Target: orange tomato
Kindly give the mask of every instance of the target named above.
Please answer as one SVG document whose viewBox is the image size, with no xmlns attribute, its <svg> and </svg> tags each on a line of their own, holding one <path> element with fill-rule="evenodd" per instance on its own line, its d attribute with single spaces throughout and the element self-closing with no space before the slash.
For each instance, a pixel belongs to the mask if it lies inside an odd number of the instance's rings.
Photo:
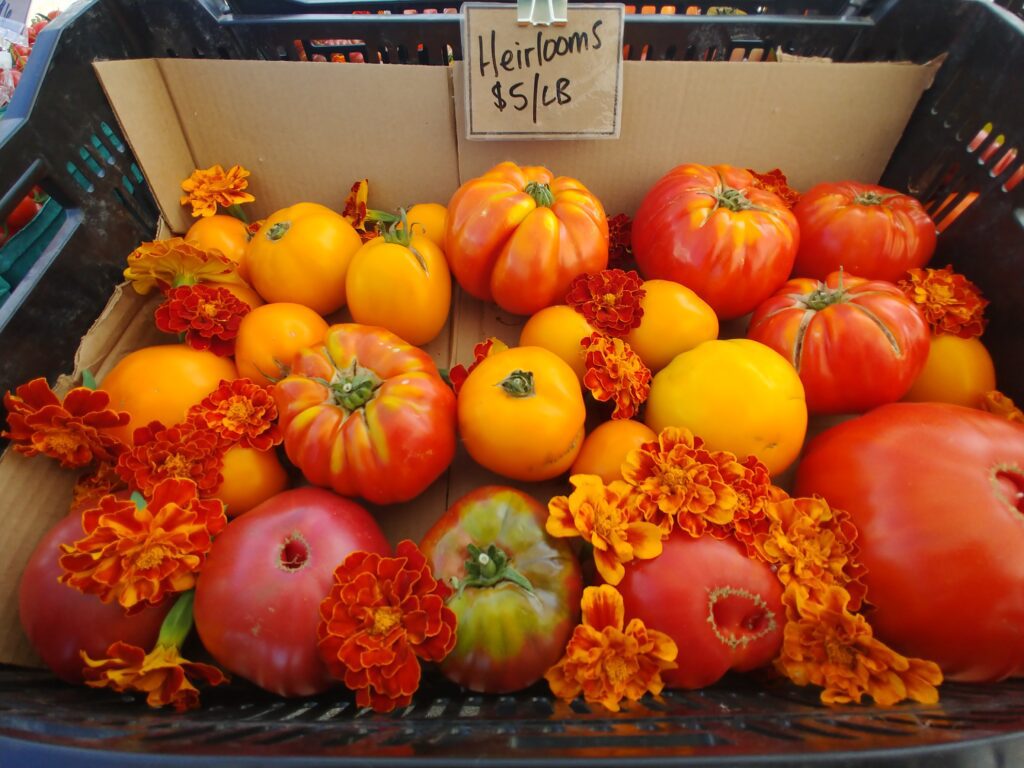
<svg viewBox="0 0 1024 768">
<path fill-rule="evenodd" d="M 589 338 L 595 331 L 583 315 L 571 307 L 564 304 L 545 308 L 531 316 L 522 329 L 519 340 L 519 346 L 535 346 L 544 348 L 554 353 L 571 367 L 581 382 L 586 372 L 584 351 L 581 342 L 584 338 Z"/>
<path fill-rule="evenodd" d="M 447 208 L 443 205 L 436 203 L 421 203 L 412 206 L 407 212 L 407 217 L 412 233 L 424 235 L 443 251 Z"/>
<path fill-rule="evenodd" d="M 615 480 L 622 480 L 621 465 L 632 450 L 637 449 L 644 443 L 655 440 L 657 436 L 655 432 L 643 423 L 629 419 L 617 419 L 602 423 L 586 436 L 580 452 L 570 470 L 570 474 L 590 474 L 600 476 L 606 485 Z"/>
<path fill-rule="evenodd" d="M 358 323 L 383 327 L 415 346 L 422 346 L 435 338 L 446 325 L 451 303 L 451 278 L 444 254 L 428 237 L 416 234 L 409 236 L 398 230 L 366 242 L 354 256 L 348 270 L 345 289 L 352 318 Z"/>
<path fill-rule="evenodd" d="M 221 380 L 233 380 L 238 377 L 235 365 L 228 359 L 219 357 L 211 352 L 196 350 L 184 344 L 172 344 L 146 347 L 130 353 L 120 360 L 102 380 L 99 387 L 110 395 L 110 408 L 130 413 L 131 419 L 127 426 L 110 429 L 110 433 L 130 444 L 134 430 L 154 420 L 170 426 L 183 420 L 188 409 L 199 402 L 217 388 Z"/>
<path fill-rule="evenodd" d="M 626 341 L 653 373 L 662 369 L 677 355 L 695 347 L 705 341 L 716 339 L 719 331 L 719 322 L 714 310 L 692 290 L 676 282 L 668 280 L 652 279 L 643 282 L 645 294 L 640 303 L 644 311 L 640 325 L 626 336 Z"/>
<path fill-rule="evenodd" d="M 904 400 L 919 402 L 943 402 L 978 408 L 985 393 L 996 388 L 996 374 L 992 358 L 979 338 L 965 338 L 944 334 L 931 337 L 930 348 L 925 366 L 912 385 Z"/>
<path fill-rule="evenodd" d="M 253 286 L 267 302 L 286 302 L 302 304 L 322 315 L 330 314 L 345 305 L 345 280 L 349 262 L 363 243 L 352 225 L 340 215 L 326 207 L 315 203 L 300 203 L 276 212 L 267 218 L 250 243 L 245 257 Z"/>
<path fill-rule="evenodd" d="M 253 288 L 246 284 L 216 283 L 218 284 L 209 284 L 225 288 L 237 298 L 247 304 L 253 309 L 263 305 L 264 301 Z"/>
<path fill-rule="evenodd" d="M 645 416 L 646 424 L 657 433 L 669 426 L 686 428 L 704 440 L 708 449 L 732 451 L 741 460 L 752 454 L 765 464 L 773 476 L 786 469 L 799 455 L 807 429 L 808 415 L 803 387 L 797 372 L 785 358 L 766 345 L 747 339 L 709 340 L 679 355 L 653 378 Z"/>
<path fill-rule="evenodd" d="M 487 357 L 467 377 L 458 395 L 458 426 L 466 448 L 472 458 L 487 469 L 516 480 L 537 481 L 556 477 L 568 469 L 580 451 L 584 436 L 585 406 L 579 381 L 570 366 L 552 352 L 538 347 L 515 347 Z"/>
<path fill-rule="evenodd" d="M 274 450 L 262 451 L 235 444 L 225 452 L 222 470 L 223 481 L 214 495 L 225 504 L 227 516 L 233 517 L 244 513 L 288 487 L 289 478 Z"/>
<path fill-rule="evenodd" d="M 250 311 L 241 321 L 235 343 L 235 360 L 239 375 L 262 385 L 266 385 L 285 375 L 296 353 L 305 348 L 320 344 L 323 340 L 328 328 L 327 322 L 313 310 L 300 304 L 280 302 L 267 304 Z"/>
<path fill-rule="evenodd" d="M 184 239 L 206 250 L 215 249 L 239 265 L 238 273 L 248 281 L 248 272 L 245 257 L 250 238 L 247 226 L 241 221 L 233 216 L 222 214 L 217 214 L 212 216 L 199 218 L 187 231 Z"/>
</svg>

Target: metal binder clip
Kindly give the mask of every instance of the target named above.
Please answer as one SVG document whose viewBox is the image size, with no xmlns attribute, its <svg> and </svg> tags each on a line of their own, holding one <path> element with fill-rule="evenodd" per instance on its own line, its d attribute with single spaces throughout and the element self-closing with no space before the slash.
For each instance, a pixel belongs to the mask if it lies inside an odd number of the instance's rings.
<svg viewBox="0 0 1024 768">
<path fill-rule="evenodd" d="M 539 25 L 566 24 L 568 20 L 567 16 L 568 0 L 517 0 L 518 18 L 519 24 Z"/>
</svg>

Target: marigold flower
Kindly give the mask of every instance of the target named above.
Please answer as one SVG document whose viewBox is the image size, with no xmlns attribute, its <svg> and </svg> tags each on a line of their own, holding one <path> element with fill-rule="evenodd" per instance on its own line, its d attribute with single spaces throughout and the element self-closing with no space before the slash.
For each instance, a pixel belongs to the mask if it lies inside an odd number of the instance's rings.
<svg viewBox="0 0 1024 768">
<path fill-rule="evenodd" d="M 647 293 L 642 286 L 642 280 L 637 272 L 618 269 L 608 269 L 597 273 L 579 275 L 571 282 L 565 302 L 584 316 L 592 327 L 610 336 L 626 336 L 630 330 L 639 326 L 644 315 L 640 302 Z"/>
<path fill-rule="evenodd" d="M 632 220 L 627 214 L 618 214 L 608 219 L 609 235 L 609 264 L 630 264 L 633 257 L 631 240 Z"/>
<path fill-rule="evenodd" d="M 248 223 L 246 226 L 248 234 L 248 240 L 251 241 L 253 237 L 257 234 L 264 224 L 267 219 L 260 219 Z"/>
<path fill-rule="evenodd" d="M 328 596 L 321 604 L 318 634 L 320 654 L 331 674 L 356 693 L 357 704 L 383 713 L 408 704 L 421 682 L 420 659 L 439 663 L 454 648 L 456 616 L 444 603 L 452 592 L 448 586 L 434 578 L 423 554 L 412 541 L 404 540 L 398 544 L 394 558 L 361 551 L 350 554 L 334 573 L 334 584 Z"/>
<path fill-rule="evenodd" d="M 46 455 L 59 461 L 61 466 L 67 468 L 82 468 L 95 461 L 114 462 L 126 446 L 118 439 L 107 433 L 105 429 L 126 425 L 130 418 L 128 413 L 109 409 L 109 396 L 105 391 L 79 387 L 71 389 L 63 399 L 54 393 L 44 378 L 36 378 L 3 395 L 9 430 L 0 432 L 0 436 L 10 440 L 15 450 L 27 456 Z"/>
<path fill-rule="evenodd" d="M 212 431 L 219 437 L 222 444 L 228 446 L 236 444 L 262 451 L 268 450 L 282 441 L 282 436 L 277 423 L 278 411 L 276 402 L 268 390 L 245 378 L 229 381 L 221 381 L 219 387 L 203 400 L 188 411 L 187 419 L 199 429 Z"/>
<path fill-rule="evenodd" d="M 178 237 L 143 243 L 128 256 L 124 277 L 131 282 L 138 293 L 147 294 L 155 287 L 165 290 L 182 285 L 204 282 L 217 283 L 245 284 L 237 271 L 237 264 L 216 250 L 205 250 Z"/>
<path fill-rule="evenodd" d="M 226 171 L 218 164 L 206 169 L 195 169 L 189 178 L 180 183 L 185 194 L 180 197 L 180 205 L 191 205 L 193 217 L 207 217 L 217 214 L 218 206 L 225 209 L 237 204 L 253 202 L 255 197 L 247 192 L 249 172 L 237 164 Z"/>
<path fill-rule="evenodd" d="M 764 173 L 759 173 L 751 169 L 747 169 L 754 177 L 754 187 L 773 193 L 780 197 L 787 207 L 792 208 L 800 199 L 799 193 L 788 185 L 788 180 L 782 171 L 777 168 Z"/>
<path fill-rule="evenodd" d="M 795 615 L 784 627 L 782 651 L 775 662 L 776 669 L 798 685 L 814 684 L 822 687 L 821 701 L 828 704 L 859 703 L 866 694 L 882 707 L 908 699 L 932 705 L 938 700 L 937 686 L 942 682 L 942 672 L 933 662 L 902 656 L 874 637 L 872 629 L 866 618 L 849 610 L 850 594 L 841 586 L 831 585 L 819 593 L 808 595 L 793 583 L 787 589 L 783 600 Z"/>
<path fill-rule="evenodd" d="M 204 284 L 178 286 L 167 291 L 166 301 L 156 308 L 155 317 L 157 328 L 166 333 L 184 333 L 187 345 L 199 350 L 209 350 L 222 358 L 234 354 L 234 343 L 242 318 L 252 309 L 249 305 L 238 298 L 227 289 L 219 286 Z"/>
<path fill-rule="evenodd" d="M 1024 423 L 1024 413 L 1016 405 L 1013 400 L 998 390 L 992 390 L 984 394 L 980 404 L 981 410 L 1003 417 L 1010 421 L 1020 423 Z"/>
<path fill-rule="evenodd" d="M 133 437 L 134 446 L 119 456 L 116 471 L 128 485 L 137 489 L 147 498 L 158 484 L 167 479 L 188 479 L 194 481 L 202 495 L 211 495 L 223 481 L 222 473 L 224 448 L 215 432 L 198 427 L 195 423 L 185 422 L 168 428 L 156 421 L 135 430 Z"/>
<path fill-rule="evenodd" d="M 897 284 L 906 296 L 921 309 L 934 334 L 948 334 L 968 338 L 981 336 L 987 323 L 984 311 L 989 302 L 983 297 L 979 288 L 964 276 L 954 272 L 950 265 L 942 269 L 919 268 L 909 270 L 906 278 Z"/>
<path fill-rule="evenodd" d="M 580 536 L 594 547 L 595 565 L 600 575 L 608 584 L 615 585 L 621 581 L 625 573 L 624 563 L 637 559 L 651 559 L 662 553 L 662 533 L 658 526 L 641 518 L 633 488 L 623 481 L 615 481 L 606 486 L 596 475 L 574 475 L 569 479 L 575 490 L 568 496 L 556 496 L 550 500 L 546 531 L 554 537 L 571 537 Z"/>
<path fill-rule="evenodd" d="M 126 610 L 140 610 L 146 603 L 157 604 L 169 594 L 191 589 L 209 551 L 213 537 L 226 526 L 226 516 L 220 500 L 203 500 L 199 498 L 195 483 L 190 480 L 167 479 L 156 485 L 145 506 L 141 508 L 133 501 L 105 495 L 96 507 L 83 512 L 82 521 L 85 537 L 71 544 L 62 545 L 61 567 L 65 571 L 60 580 L 86 594 L 97 594 L 104 603 L 115 600 Z"/>
<path fill-rule="evenodd" d="M 368 217 L 368 179 L 361 179 L 353 184 L 344 204 L 342 215 L 353 227 L 357 231 L 364 242 L 377 236 L 375 222 Z"/>
<path fill-rule="evenodd" d="M 647 400 L 650 392 L 651 372 L 624 340 L 595 333 L 580 342 L 584 348 L 586 372 L 583 383 L 596 399 L 603 402 L 613 400 L 615 404 L 611 419 L 628 419 L 635 415 L 641 404 Z"/>
<path fill-rule="evenodd" d="M 474 346 L 474 360 L 468 368 L 460 364 L 452 366 L 448 373 L 449 382 L 457 395 L 469 374 L 485 359 L 491 355 L 509 349 L 505 343 L 494 337 L 490 337 Z"/>
<path fill-rule="evenodd" d="M 633 619 L 624 627 L 624 604 L 621 594 L 611 585 L 585 588 L 582 600 L 582 623 L 575 628 L 567 646 L 565 656 L 545 674 L 554 696 L 570 702 L 582 693 L 586 702 L 599 703 L 612 711 L 618 711 L 623 698 L 637 702 L 646 692 L 657 696 L 665 686 L 660 673 L 676 667 L 677 647 L 674 641 L 664 633 L 647 628 L 640 619 Z"/>
<path fill-rule="evenodd" d="M 89 504 L 95 506 L 103 496 L 109 495 L 128 488 L 116 470 L 116 464 L 109 462 L 102 462 L 92 471 L 82 475 L 75 484 L 72 493 L 71 507 L 82 507 Z"/>
</svg>

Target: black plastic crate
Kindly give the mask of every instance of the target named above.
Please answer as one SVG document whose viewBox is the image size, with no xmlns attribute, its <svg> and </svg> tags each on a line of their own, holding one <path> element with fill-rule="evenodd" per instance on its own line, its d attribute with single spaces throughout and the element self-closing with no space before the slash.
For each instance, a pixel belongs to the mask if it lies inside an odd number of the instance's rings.
<svg viewBox="0 0 1024 768">
<path fill-rule="evenodd" d="M 357 710 L 345 691 L 285 702 L 240 683 L 204 692 L 204 709 L 184 715 L 149 710 L 138 699 L 63 685 L 44 673 L 0 666 L 0 765 L 245 765 L 273 759 L 275 765 L 557 765 L 965 765 L 1024 765 L 1024 682 L 988 686 L 944 685 L 938 706 L 822 708 L 815 693 L 775 681 L 728 680 L 702 692 L 669 692 L 662 703 L 648 699 L 615 715 L 581 704 L 555 703 L 542 687 L 514 696 L 480 698 L 435 679 L 428 682 L 410 707 L 388 717 Z M 85 0 L 42 33 L 16 96 L 0 126 L 0 219 L 38 182 L 63 210 L 35 265 L 0 309 L 0 390 L 42 373 L 51 379 L 71 369 L 75 347 L 108 298 L 129 250 L 154 233 L 158 212 L 93 72 L 93 60 L 170 56 L 209 58 L 295 59 L 305 55 L 359 52 L 367 62 L 438 64 L 461 58 L 459 20 L 446 2 L 302 0 Z M 881 181 L 921 197 L 943 229 L 934 263 L 950 263 L 980 285 L 992 302 L 986 340 L 1000 373 L 1000 386 L 1016 399 L 1024 399 L 1024 159 L 1024 21 L 986 0 L 725 0 L 678 3 L 676 14 L 629 15 L 624 30 L 629 59 L 729 60 L 772 49 L 845 61 L 927 61 L 946 56 L 933 87 L 924 94 Z M 748 16 L 681 15 L 686 7 L 726 4 L 748 11 Z"/>
</svg>

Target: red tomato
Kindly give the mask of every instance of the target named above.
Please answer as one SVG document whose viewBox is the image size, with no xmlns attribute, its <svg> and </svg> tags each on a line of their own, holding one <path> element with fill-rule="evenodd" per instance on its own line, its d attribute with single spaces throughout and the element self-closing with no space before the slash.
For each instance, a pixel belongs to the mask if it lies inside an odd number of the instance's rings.
<svg viewBox="0 0 1024 768">
<path fill-rule="evenodd" d="M 78 651 L 83 650 L 93 659 L 105 657 L 107 649 L 115 641 L 123 641 L 148 650 L 155 644 L 163 619 L 174 603 L 173 597 L 156 606 L 147 606 L 138 613 L 130 616 L 115 602 L 102 603 L 96 595 L 88 595 L 58 581 L 63 571 L 59 565 L 60 544 L 72 542 L 84 536 L 80 511 L 69 514 L 46 533 L 33 552 L 22 574 L 19 586 L 19 617 L 28 639 L 46 666 L 59 678 L 69 683 L 81 683 L 84 664 Z"/>
<path fill-rule="evenodd" d="M 784 202 L 776 194 L 753 187 L 754 178 L 748 171 L 724 165 L 710 167 L 696 164 L 683 164 L 670 171 L 651 187 L 641 204 L 632 223 L 633 252 L 643 277 L 673 280 L 693 290 L 725 321 L 749 313 L 788 278 L 801 239 L 796 220 Z"/>
<path fill-rule="evenodd" d="M 796 494 L 821 494 L 835 507 L 848 510 L 859 530 L 860 558 L 866 567 L 867 601 L 874 606 L 869 617 L 878 637 L 903 654 L 935 661 L 951 680 L 987 682 L 1024 674 L 1024 480 L 1024 427 L 981 411 L 948 404 L 896 402 L 828 430 L 810 442 L 796 477 Z"/>
<path fill-rule="evenodd" d="M 23 228 L 33 219 L 42 206 L 37 200 L 35 193 L 28 195 L 22 199 L 10 214 L 0 229 L 0 246 Z"/>
<path fill-rule="evenodd" d="M 343 496 L 360 496 L 378 505 L 410 500 L 427 488 L 450 465 L 455 453 L 455 395 L 441 378 L 431 357 L 385 329 L 355 324 L 342 324 L 329 327 L 322 346 L 301 351 L 294 359 L 291 374 L 274 385 L 287 456 L 312 484 L 331 487 Z"/>
<path fill-rule="evenodd" d="M 925 365 L 930 349 L 930 330 L 919 309 L 892 283 L 867 280 L 836 271 L 823 282 L 804 278 L 791 279 L 773 296 L 759 306 L 752 317 L 747 337 L 769 346 L 788 359 L 797 370 L 804 386 L 809 412 L 813 414 L 861 412 L 898 399 L 905 395 Z"/>
<path fill-rule="evenodd" d="M 647 627 L 667 633 L 679 647 L 678 668 L 661 673 L 668 687 L 695 689 L 713 684 L 729 670 L 744 672 L 766 665 L 777 655 L 782 642 L 785 613 L 781 602 L 782 588 L 769 565 L 749 558 L 739 543 L 705 536 L 694 538 L 680 530 L 673 530 L 658 557 L 629 564 L 618 588 L 624 598 L 626 619 L 641 618 Z"/>
<path fill-rule="evenodd" d="M 823 279 L 830 273 L 841 269 L 866 278 L 894 282 L 902 278 L 908 269 L 924 266 L 929 260 L 936 246 L 936 226 L 917 200 L 891 189 L 851 181 L 819 184 L 803 195 L 792 211 L 799 222 L 801 240 L 793 271 L 796 276 Z"/>
<path fill-rule="evenodd" d="M 421 547 L 436 579 L 447 581 L 457 590 L 447 602 L 458 618 L 457 645 L 440 666 L 446 677 L 470 690 L 488 693 L 506 693 L 523 689 L 535 683 L 562 655 L 579 614 L 582 589 L 581 566 L 566 541 L 546 534 L 547 508 L 523 492 L 502 486 L 485 486 L 459 499 L 426 534 Z"/>
<path fill-rule="evenodd" d="M 327 668 L 320 659 L 316 645 L 320 603 L 330 592 L 334 569 L 351 553 L 358 550 L 389 555 L 388 542 L 366 509 L 327 490 L 307 487 L 280 493 L 250 511 L 232 520 L 215 540 L 197 584 L 194 607 L 195 624 L 204 646 L 221 666 L 265 689 L 282 696 L 302 696 L 324 691 L 331 683 Z"/>
</svg>

